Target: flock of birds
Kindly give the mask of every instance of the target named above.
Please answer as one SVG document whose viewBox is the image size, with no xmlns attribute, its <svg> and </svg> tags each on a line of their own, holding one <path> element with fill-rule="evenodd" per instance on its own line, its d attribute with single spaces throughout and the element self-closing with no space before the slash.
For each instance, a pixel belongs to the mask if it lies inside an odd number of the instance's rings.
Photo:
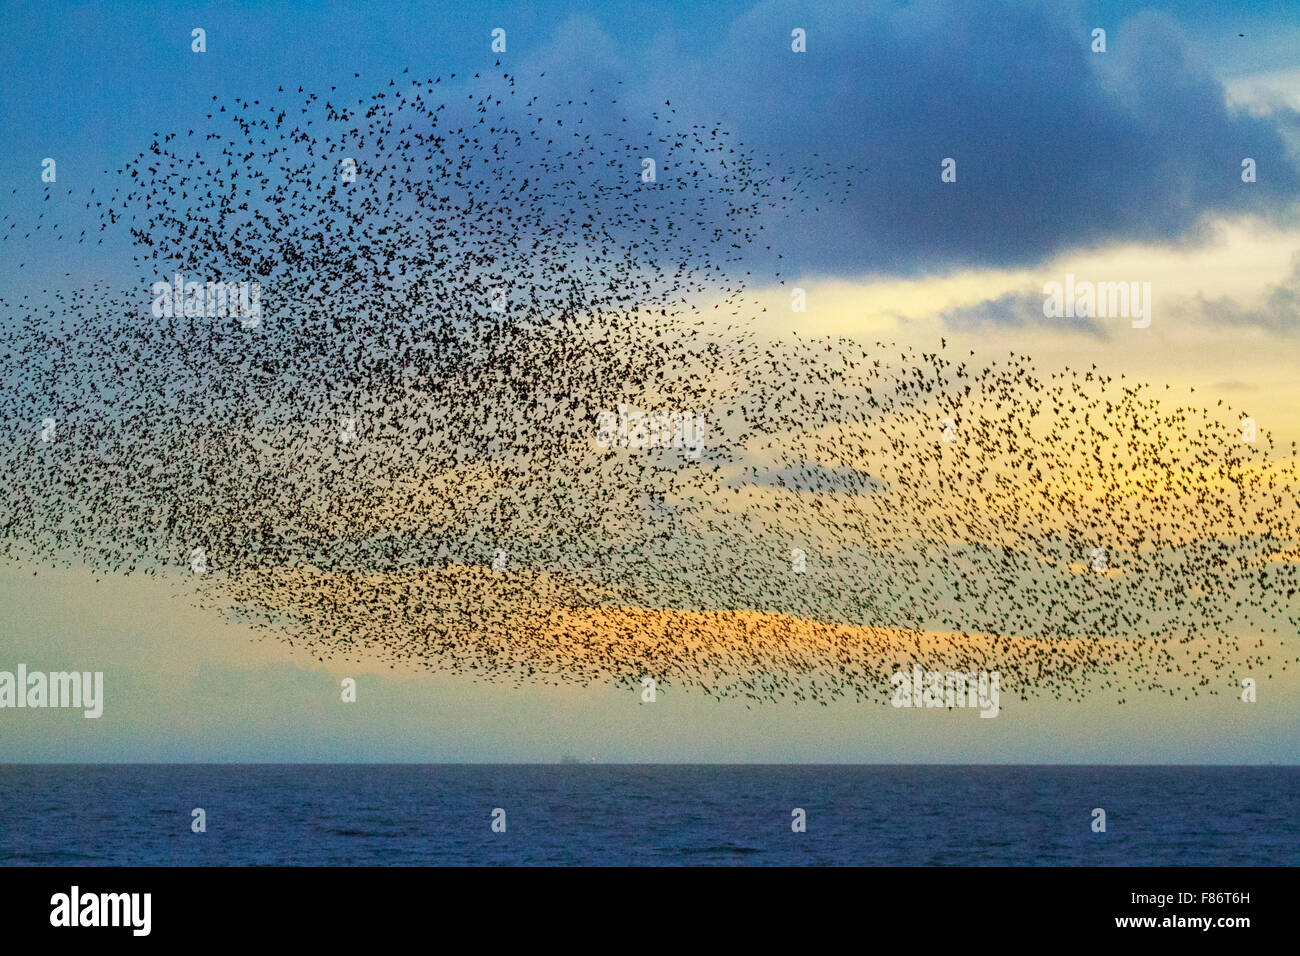
<svg viewBox="0 0 1300 956">
<path fill-rule="evenodd" d="M 760 701 L 888 700 L 897 669 L 998 670 L 1004 692 L 1054 695 L 1231 692 L 1240 676 L 1285 667 L 1271 652 L 1297 630 L 1297 448 L 1241 439 L 1241 410 L 1175 402 L 1168 391 L 1091 369 L 1041 372 L 1022 354 L 993 359 L 834 338 L 760 339 L 752 288 L 786 282 L 769 223 L 842 198 L 857 172 L 815 163 L 793 170 L 753 154 L 719 128 L 679 121 L 670 102 L 637 121 L 608 94 L 524 93 L 510 74 L 397 81 L 357 102 L 304 92 L 295 105 L 216 100 L 197 129 L 163 135 L 76 201 L 98 223 L 75 236 L 57 215 L 0 222 L 4 256 L 41 229 L 70 244 L 129 246 L 139 279 L 2 299 L 3 551 L 10 560 L 162 575 L 193 588 L 195 598 L 324 657 L 366 655 L 493 680 L 677 685 Z M 154 314 L 152 286 L 179 273 L 192 282 L 258 282 L 260 319 Z M 705 426 L 698 456 L 673 443 L 597 442 L 599 420 L 621 409 L 696 415 Z"/>
</svg>

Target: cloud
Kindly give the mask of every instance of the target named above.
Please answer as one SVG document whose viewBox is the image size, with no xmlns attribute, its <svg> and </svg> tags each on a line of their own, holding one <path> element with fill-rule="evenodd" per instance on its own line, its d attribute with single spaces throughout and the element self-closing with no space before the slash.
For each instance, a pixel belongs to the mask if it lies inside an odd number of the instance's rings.
<svg viewBox="0 0 1300 956">
<path fill-rule="evenodd" d="M 1292 332 L 1300 327 L 1300 253 L 1293 258 L 1292 272 L 1285 280 L 1272 288 L 1258 305 L 1245 305 L 1230 297 L 1207 298 L 1199 296 L 1192 300 L 1189 310 L 1202 321 L 1213 325 L 1250 327 L 1272 332 Z"/>
<path fill-rule="evenodd" d="M 800 202 L 772 226 L 772 239 L 801 274 L 916 275 L 966 266 L 1032 265 L 1073 249 L 1115 242 L 1182 243 L 1202 241 L 1209 218 L 1247 213 L 1293 221 L 1300 172 L 1284 141 L 1298 114 L 1281 105 L 1268 117 L 1229 108 L 1222 83 L 1191 51 L 1175 20 L 1161 13 L 1140 13 L 1109 32 L 1107 53 L 1090 52 L 1089 27 L 1067 6 L 1051 2 L 822 4 L 815 7 L 773 0 L 739 16 L 705 62 L 659 62 L 655 90 L 667 83 L 678 111 L 735 130 L 741 142 L 824 196 L 825 202 Z M 1259 165 L 1259 182 L 1241 183 L 1241 160 L 1249 155 Z M 789 34 L 796 25 L 807 31 L 807 53 L 792 53 Z M 940 163 L 946 157 L 957 159 L 957 183 L 940 182 Z"/>
<path fill-rule="evenodd" d="M 1099 339 L 1109 338 L 1106 328 L 1094 317 L 1078 317 L 1067 319 L 1046 319 L 1043 314 L 1044 296 L 1041 292 L 1009 292 L 1001 296 L 970 305 L 961 306 L 941 312 L 939 317 L 947 328 L 955 332 L 968 332 L 987 327 L 1014 328 L 1049 325 L 1083 333 Z"/>
<path fill-rule="evenodd" d="M 746 480 L 734 480 L 731 485 L 752 485 L 807 492 L 860 494 L 874 492 L 883 486 L 881 480 L 861 470 L 848 466 L 829 466 L 810 461 L 801 461 L 776 469 L 766 470 Z"/>
</svg>

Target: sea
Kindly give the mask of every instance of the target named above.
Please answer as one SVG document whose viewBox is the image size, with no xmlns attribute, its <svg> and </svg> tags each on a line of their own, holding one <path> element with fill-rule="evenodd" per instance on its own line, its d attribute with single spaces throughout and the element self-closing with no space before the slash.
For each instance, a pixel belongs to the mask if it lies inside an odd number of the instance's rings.
<svg viewBox="0 0 1300 956">
<path fill-rule="evenodd" d="M 0 866 L 330 865 L 873 866 L 1141 866 L 1300 865 L 1300 767 L 1163 766 L 529 765 L 234 765 L 157 764 L 149 765 L 0 765 Z"/>
</svg>

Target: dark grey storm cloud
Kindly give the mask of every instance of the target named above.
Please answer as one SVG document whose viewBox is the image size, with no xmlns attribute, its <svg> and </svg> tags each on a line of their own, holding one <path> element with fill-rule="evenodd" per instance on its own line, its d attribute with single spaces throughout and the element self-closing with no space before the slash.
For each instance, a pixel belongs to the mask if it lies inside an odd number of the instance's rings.
<svg viewBox="0 0 1300 956">
<path fill-rule="evenodd" d="M 1068 250 L 1116 241 L 1195 242 L 1208 216 L 1249 212 L 1293 221 L 1300 175 L 1282 134 L 1297 121 L 1294 111 L 1259 117 L 1228 109 L 1222 84 L 1207 64 L 1198 61 L 1174 18 L 1153 12 L 1096 24 L 1077 17 L 1074 6 L 1051 2 L 806 4 L 772 0 L 739 17 L 703 63 L 658 52 L 645 69 L 662 72 L 648 88 L 674 87 L 672 103 L 683 114 L 730 127 L 745 145 L 789 168 L 808 168 L 802 179 L 813 184 L 826 168 L 841 172 L 854 165 L 843 206 L 838 191 L 772 225 L 772 240 L 798 274 L 915 274 L 960 266 L 1034 264 Z M 1092 53 L 1090 31 L 1095 25 L 1107 28 L 1107 53 Z M 807 31 L 807 53 L 791 52 L 791 30 L 799 26 Z M 957 183 L 940 182 L 941 160 L 957 160 Z M 1242 183 L 1241 162 L 1247 156 L 1257 163 L 1258 182 Z"/>
</svg>

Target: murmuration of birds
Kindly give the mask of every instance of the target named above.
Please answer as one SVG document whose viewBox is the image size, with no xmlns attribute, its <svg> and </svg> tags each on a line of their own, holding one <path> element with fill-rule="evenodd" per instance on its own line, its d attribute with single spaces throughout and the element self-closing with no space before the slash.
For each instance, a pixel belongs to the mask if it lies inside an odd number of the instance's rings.
<svg viewBox="0 0 1300 956">
<path fill-rule="evenodd" d="M 755 155 L 720 127 L 682 121 L 669 103 L 642 116 L 605 91 L 527 94 L 511 75 L 394 80 L 368 99 L 280 90 L 277 103 L 216 99 L 190 130 L 160 134 L 133 160 L 94 184 L 84 204 L 100 225 L 75 243 L 128 247 L 139 278 L 4 300 L 3 553 L 10 562 L 162 576 L 200 603 L 325 659 L 366 657 L 493 681 L 667 686 L 753 701 L 889 701 L 891 674 L 912 668 L 1000 672 L 1004 692 L 1054 697 L 1231 694 L 1241 676 L 1285 669 L 1297 630 L 1296 447 L 1240 440 L 1241 409 L 1176 401 L 1168 389 L 1084 369 L 1039 370 L 1024 354 L 993 359 L 836 337 L 759 337 L 754 289 L 786 281 L 771 223 L 860 187 L 855 171 Z M 258 283 L 259 322 L 157 305 L 151 290 L 179 274 L 197 282 Z M 621 408 L 688 417 L 698 431 L 695 445 L 600 440 L 600 422 Z M 32 232 L 4 222 L 5 258 L 35 231 L 63 228 L 43 212 Z"/>
</svg>

